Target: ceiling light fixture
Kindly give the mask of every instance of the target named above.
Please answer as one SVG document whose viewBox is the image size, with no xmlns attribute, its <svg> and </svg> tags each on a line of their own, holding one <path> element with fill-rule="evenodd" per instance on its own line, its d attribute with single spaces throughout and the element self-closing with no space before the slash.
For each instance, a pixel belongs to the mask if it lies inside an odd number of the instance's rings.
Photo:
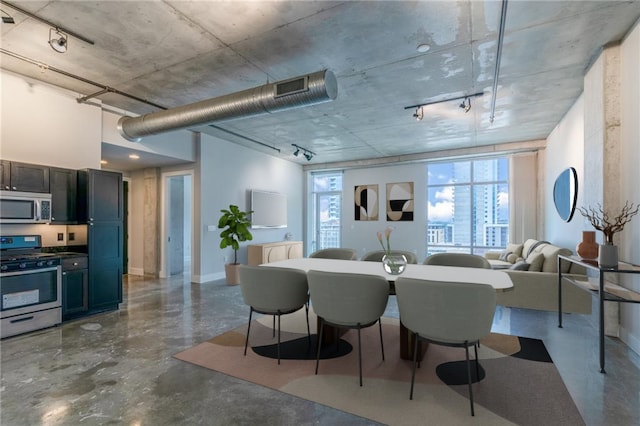
<svg viewBox="0 0 640 426">
<path fill-rule="evenodd" d="M 136 160 L 140 158 L 139 155 L 135 154 L 131 154 L 130 153 L 129 158 L 132 159 Z"/>
<path fill-rule="evenodd" d="M 15 20 L 14 19 L 10 14 L 5 11 L 1 9 L 0 10 L 1 14 L 3 15 L 2 18 L 2 22 L 6 24 L 15 24 Z"/>
<path fill-rule="evenodd" d="M 422 43 L 417 46 L 416 50 L 421 53 L 424 53 L 430 50 L 430 45 L 426 43 Z"/>
<path fill-rule="evenodd" d="M 474 97 L 482 96 L 485 92 L 478 92 L 473 94 L 434 101 L 404 107 L 405 110 L 415 108 L 416 112 L 412 115 L 416 120 L 421 121 L 424 117 L 423 107 L 425 106 L 442 103 L 449 102 L 462 99 L 463 101 L 459 106 L 465 110 L 465 113 L 469 111 L 471 107 L 470 99 Z"/>
<path fill-rule="evenodd" d="M 65 53 L 67 50 L 68 40 L 68 36 L 57 28 L 52 27 L 49 31 L 49 44 L 56 52 L 61 53 Z"/>
<path fill-rule="evenodd" d="M 424 117 L 424 114 L 422 106 L 421 106 L 417 108 L 416 107 L 416 111 L 413 115 L 414 119 L 415 117 L 417 121 L 421 121 Z"/>
<path fill-rule="evenodd" d="M 316 155 L 315 153 L 307 149 L 296 144 L 290 144 L 297 149 L 293 152 L 294 156 L 298 156 L 301 150 L 303 152 L 303 156 L 309 161 L 313 158 L 314 155 Z"/>
</svg>

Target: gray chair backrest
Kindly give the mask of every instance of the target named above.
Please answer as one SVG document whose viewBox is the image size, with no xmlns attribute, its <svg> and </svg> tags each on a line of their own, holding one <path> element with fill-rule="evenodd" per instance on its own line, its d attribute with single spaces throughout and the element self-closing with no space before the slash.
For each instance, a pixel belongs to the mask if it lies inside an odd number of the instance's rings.
<svg viewBox="0 0 640 426">
<path fill-rule="evenodd" d="M 424 260 L 423 264 L 428 265 L 448 266 L 469 267 L 491 269 L 491 265 L 486 258 L 481 256 L 463 253 L 438 253 L 429 256 Z"/>
<path fill-rule="evenodd" d="M 455 343 L 478 340 L 490 333 L 496 306 L 496 291 L 491 285 L 485 284 L 454 282 L 446 282 L 398 277 L 395 282 L 396 293 L 400 317 L 402 322 L 407 328 L 423 337 L 441 342 Z"/>
<path fill-rule="evenodd" d="M 385 310 L 387 304 L 389 292 L 389 283 L 385 278 L 375 275 L 327 272 L 312 270 L 307 272 L 311 303 L 316 314 L 331 323 L 338 325 L 347 325 L 366 324 L 374 322 L 381 317 Z"/>
<path fill-rule="evenodd" d="M 275 313 L 279 310 L 285 311 L 301 307 L 308 301 L 308 287 L 307 276 L 304 271 L 294 269 L 277 267 L 240 265 L 239 270 L 241 292 L 245 303 L 258 311 Z"/>
<path fill-rule="evenodd" d="M 327 248 L 316 251 L 308 256 L 311 258 L 341 259 L 342 260 L 357 260 L 357 251 L 353 249 L 347 248 Z"/>
<path fill-rule="evenodd" d="M 372 251 L 365 254 L 361 259 L 363 261 L 372 261 L 381 262 L 383 257 L 387 253 L 383 250 L 376 251 Z M 397 254 L 404 255 L 406 259 L 408 264 L 417 264 L 417 257 L 415 253 L 409 251 L 401 250 L 391 250 L 391 254 Z"/>
</svg>

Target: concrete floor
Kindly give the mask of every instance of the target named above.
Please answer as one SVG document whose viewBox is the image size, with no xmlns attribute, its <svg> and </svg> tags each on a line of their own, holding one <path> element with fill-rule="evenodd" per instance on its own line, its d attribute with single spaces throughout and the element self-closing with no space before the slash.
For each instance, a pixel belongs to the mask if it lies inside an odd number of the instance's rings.
<svg viewBox="0 0 640 426">
<path fill-rule="evenodd" d="M 225 331 L 247 323 L 248 310 L 242 301 L 239 287 L 226 285 L 221 281 L 192 285 L 186 277 L 179 276 L 168 279 L 147 279 L 125 276 L 124 301 L 119 311 L 66 323 L 59 327 L 6 339 L 1 342 L 0 425 L 84 425 L 107 424 L 150 425 L 200 424 L 213 425 L 344 425 L 375 424 L 374 422 L 173 359 L 172 355 Z M 597 330 L 592 317 L 567 314 L 563 329 L 557 329 L 557 314 L 499 307 L 496 312 L 493 331 L 543 339 L 587 425 L 640 425 L 640 357 L 615 338 L 606 338 L 606 375 L 598 372 Z M 392 297 L 386 315 L 397 316 L 396 300 Z"/>
</svg>

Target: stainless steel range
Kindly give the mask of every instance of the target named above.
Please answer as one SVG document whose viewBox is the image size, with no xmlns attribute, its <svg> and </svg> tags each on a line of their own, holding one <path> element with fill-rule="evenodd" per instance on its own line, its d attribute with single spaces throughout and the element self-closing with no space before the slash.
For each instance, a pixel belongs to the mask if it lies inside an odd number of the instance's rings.
<svg viewBox="0 0 640 426">
<path fill-rule="evenodd" d="M 37 235 L 21 235 L 17 236 L 0 236 L 0 292 L 1 300 L 0 339 L 60 324 L 62 320 L 62 281 L 61 260 L 59 256 L 49 253 L 42 253 L 41 237 Z"/>
</svg>

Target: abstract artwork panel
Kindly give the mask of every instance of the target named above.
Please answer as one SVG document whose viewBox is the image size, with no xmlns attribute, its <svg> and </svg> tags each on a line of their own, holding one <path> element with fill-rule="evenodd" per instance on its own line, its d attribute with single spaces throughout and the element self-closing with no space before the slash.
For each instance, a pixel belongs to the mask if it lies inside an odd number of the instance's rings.
<svg viewBox="0 0 640 426">
<path fill-rule="evenodd" d="M 401 183 L 387 183 L 386 189 L 387 201 L 387 221 L 413 221 L 414 207 L 414 182 L 403 182 Z"/>
<path fill-rule="evenodd" d="M 378 184 L 373 185 L 361 185 L 355 186 L 354 201 L 354 219 L 357 221 L 377 221 L 379 216 L 378 212 L 379 208 L 378 189 Z"/>
</svg>

